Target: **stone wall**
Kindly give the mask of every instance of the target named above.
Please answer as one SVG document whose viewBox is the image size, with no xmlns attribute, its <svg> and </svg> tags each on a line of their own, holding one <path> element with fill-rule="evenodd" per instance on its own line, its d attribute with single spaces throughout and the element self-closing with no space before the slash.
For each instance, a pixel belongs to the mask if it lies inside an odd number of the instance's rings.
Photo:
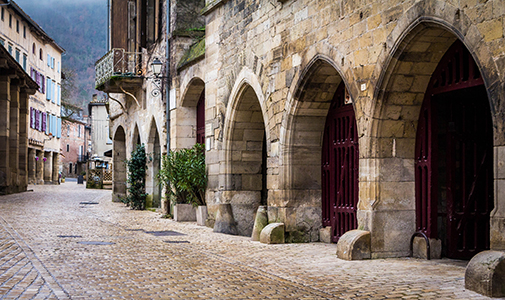
<svg viewBox="0 0 505 300">
<path fill-rule="evenodd" d="M 503 188 L 504 111 L 503 100 L 505 45 L 503 37 L 505 6 L 504 0 L 486 1 L 342 1 L 300 0 L 296 1 L 254 0 L 231 1 L 206 1 L 206 53 L 203 80 L 205 84 L 207 139 L 210 149 L 206 153 L 209 175 L 207 199 L 210 205 L 228 201 L 249 209 L 241 211 L 239 221 L 246 234 L 257 201 L 258 157 L 261 153 L 259 131 L 266 130 L 268 204 L 270 219 L 286 223 L 287 241 L 318 241 L 317 231 L 321 226 L 321 181 L 320 170 L 322 135 L 325 119 L 333 93 L 340 82 L 344 82 L 351 96 L 357 120 L 360 150 L 360 197 L 358 215 L 359 228 L 371 231 L 372 257 L 404 256 L 408 254 L 410 235 L 415 231 L 414 150 L 418 115 L 429 79 L 445 51 L 457 39 L 461 40 L 472 54 L 483 76 L 492 110 L 495 141 L 495 208 L 491 217 L 491 248 L 505 249 L 503 222 L 505 218 L 505 198 Z"/>
</svg>

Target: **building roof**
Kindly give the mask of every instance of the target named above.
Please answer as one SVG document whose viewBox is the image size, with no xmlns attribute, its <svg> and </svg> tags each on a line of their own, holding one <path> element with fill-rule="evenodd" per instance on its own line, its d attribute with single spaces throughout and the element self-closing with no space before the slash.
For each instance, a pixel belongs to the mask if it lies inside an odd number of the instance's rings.
<svg viewBox="0 0 505 300">
<path fill-rule="evenodd" d="M 25 22 L 29 24 L 32 30 L 33 31 L 43 40 L 51 44 L 62 53 L 64 53 L 65 49 L 58 45 L 41 27 L 41 26 L 36 23 L 29 15 L 24 12 L 18 4 L 11 0 L 0 0 L 0 2 L 4 3 L 5 4 L 9 4 L 6 6 L 10 8 L 19 15 Z"/>
</svg>

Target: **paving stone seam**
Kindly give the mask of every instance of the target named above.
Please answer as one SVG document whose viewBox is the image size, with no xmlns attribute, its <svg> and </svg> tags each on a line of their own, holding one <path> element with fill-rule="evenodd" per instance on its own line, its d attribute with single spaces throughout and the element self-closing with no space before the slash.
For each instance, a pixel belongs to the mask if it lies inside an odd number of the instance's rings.
<svg viewBox="0 0 505 300">
<path fill-rule="evenodd" d="M 58 299 L 72 299 L 68 293 L 59 283 L 56 279 L 49 271 L 36 255 L 29 245 L 24 241 L 17 231 L 9 225 L 1 215 L 0 218 L 0 223 L 4 229 L 12 238 L 17 245 L 26 256 L 26 257 L 51 291 Z"/>
</svg>

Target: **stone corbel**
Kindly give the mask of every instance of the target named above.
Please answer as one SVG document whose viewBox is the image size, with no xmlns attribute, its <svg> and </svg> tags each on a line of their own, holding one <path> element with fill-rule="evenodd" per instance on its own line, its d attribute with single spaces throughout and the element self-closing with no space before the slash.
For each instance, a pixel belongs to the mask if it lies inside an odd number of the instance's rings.
<svg viewBox="0 0 505 300">
<path fill-rule="evenodd" d="M 110 120 L 113 120 L 117 118 L 123 114 L 124 113 L 126 113 L 126 110 L 123 104 L 119 100 L 114 98 L 108 93 L 107 94 L 108 98 L 116 102 L 121 106 L 122 112 L 113 116 L 110 116 Z"/>
<path fill-rule="evenodd" d="M 128 92 L 123 89 L 122 85 L 119 86 L 123 93 L 124 93 L 130 96 L 134 99 L 140 109 L 140 105 L 136 97 L 132 93 Z"/>
</svg>

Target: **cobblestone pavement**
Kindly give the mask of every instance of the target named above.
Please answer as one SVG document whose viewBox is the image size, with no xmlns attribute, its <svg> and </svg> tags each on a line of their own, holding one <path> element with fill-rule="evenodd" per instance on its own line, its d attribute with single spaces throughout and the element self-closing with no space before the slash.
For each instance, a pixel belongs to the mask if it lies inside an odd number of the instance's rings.
<svg viewBox="0 0 505 300">
<path fill-rule="evenodd" d="M 268 245 L 252 242 L 249 238 L 213 233 L 211 229 L 191 223 L 177 223 L 151 211 L 133 211 L 118 203 L 111 203 L 111 191 L 87 190 L 73 181 L 59 186 L 29 186 L 35 191 L 0 197 L 0 297 L 8 299 L 177 299 L 488 299 L 464 289 L 464 262 L 451 260 L 383 259 L 351 262 L 338 259 L 335 254 L 336 245 L 324 243 Z M 155 231 L 169 231 L 162 234 Z"/>
</svg>

